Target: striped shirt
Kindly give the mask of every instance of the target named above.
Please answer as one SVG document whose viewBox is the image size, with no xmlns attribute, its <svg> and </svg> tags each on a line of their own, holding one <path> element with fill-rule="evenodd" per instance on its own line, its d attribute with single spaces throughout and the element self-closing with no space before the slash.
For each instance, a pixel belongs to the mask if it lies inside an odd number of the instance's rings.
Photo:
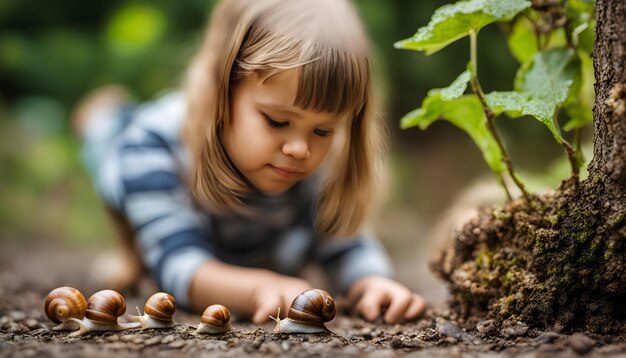
<svg viewBox="0 0 626 358">
<path fill-rule="evenodd" d="M 190 191 L 182 177 L 190 165 L 189 154 L 181 142 L 180 133 L 185 114 L 185 102 L 182 94 L 175 92 L 121 115 L 119 111 L 99 115 L 107 118 L 89 121 L 84 149 L 88 166 L 91 170 L 97 189 L 108 205 L 116 209 L 126 217 L 134 229 L 139 250 L 161 289 L 172 294 L 182 306 L 189 306 L 189 286 L 196 270 L 208 260 L 217 260 L 234 265 L 269 269 L 285 275 L 298 275 L 305 265 L 311 262 L 320 264 L 336 292 L 345 293 L 356 280 L 367 275 L 392 276 L 391 265 L 381 245 L 373 235 L 365 234 L 352 238 L 325 237 L 314 230 L 313 200 L 316 195 L 312 178 L 301 181 L 284 193 L 276 195 L 250 194 L 245 203 L 263 213 L 257 217 L 247 217 L 230 214 L 218 215 L 204 211 L 194 205 Z"/>
</svg>

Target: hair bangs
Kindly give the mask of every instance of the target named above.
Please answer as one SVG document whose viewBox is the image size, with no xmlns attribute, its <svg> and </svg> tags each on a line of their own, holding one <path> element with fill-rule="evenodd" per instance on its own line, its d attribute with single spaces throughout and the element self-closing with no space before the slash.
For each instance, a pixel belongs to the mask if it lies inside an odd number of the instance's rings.
<svg viewBox="0 0 626 358">
<path fill-rule="evenodd" d="M 358 113 L 364 105 L 367 98 L 369 79 L 369 64 L 367 58 L 355 55 L 345 51 L 313 44 L 308 44 L 309 49 L 303 49 L 308 58 L 301 67 L 297 92 L 294 105 L 305 110 L 334 113 Z"/>
<path fill-rule="evenodd" d="M 296 68 L 300 68 L 299 81 L 294 106 L 307 110 L 332 113 L 351 113 L 355 115 L 362 109 L 368 97 L 369 85 L 369 62 L 366 56 L 288 36 L 261 28 L 251 28 L 236 62 L 233 79 L 234 83 L 253 72 L 264 80 L 285 70 Z"/>
</svg>

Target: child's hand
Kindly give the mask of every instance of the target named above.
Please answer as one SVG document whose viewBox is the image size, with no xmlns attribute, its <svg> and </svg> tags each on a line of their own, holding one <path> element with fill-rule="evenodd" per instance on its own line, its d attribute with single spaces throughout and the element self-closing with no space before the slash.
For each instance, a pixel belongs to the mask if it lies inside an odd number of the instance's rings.
<svg viewBox="0 0 626 358">
<path fill-rule="evenodd" d="M 254 309 L 252 319 L 253 323 L 260 324 L 269 320 L 269 316 L 276 316 L 278 307 L 282 308 L 280 311 L 282 317 L 286 316 L 290 306 L 294 299 L 301 293 L 312 288 L 310 283 L 301 279 L 272 273 L 259 282 L 253 293 Z"/>
<path fill-rule="evenodd" d="M 380 316 L 382 307 L 388 305 L 384 318 L 386 323 L 393 324 L 401 320 L 411 320 L 416 318 L 424 312 L 425 306 L 423 299 L 415 293 L 411 292 L 408 288 L 397 282 L 382 276 L 367 276 L 354 283 L 349 292 L 347 299 L 350 305 L 354 307 L 361 316 L 370 321 L 374 320 Z"/>
</svg>

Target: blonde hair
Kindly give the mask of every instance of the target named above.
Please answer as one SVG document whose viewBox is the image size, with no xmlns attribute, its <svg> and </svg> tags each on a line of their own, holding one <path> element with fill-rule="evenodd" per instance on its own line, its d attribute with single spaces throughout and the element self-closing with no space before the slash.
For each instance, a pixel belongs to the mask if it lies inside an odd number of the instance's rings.
<svg viewBox="0 0 626 358">
<path fill-rule="evenodd" d="M 187 119 L 183 131 L 183 139 L 191 152 L 195 166 L 191 174 L 191 188 L 196 198 L 213 210 L 230 210 L 240 213 L 247 212 L 242 201 L 251 190 L 237 173 L 220 141 L 220 135 L 225 123 L 231 120 L 230 109 L 232 90 L 237 81 L 253 73 L 263 80 L 288 69 L 299 68 L 299 83 L 294 106 L 307 110 L 334 113 L 350 113 L 347 135 L 328 156 L 320 170 L 320 185 L 316 205 L 316 229 L 329 234 L 347 236 L 355 234 L 360 228 L 368 213 L 382 156 L 383 130 L 381 123 L 374 115 L 366 33 L 350 3 L 341 0 L 228 0 L 220 3 L 214 10 L 205 40 L 189 68 L 186 84 L 188 103 Z"/>
</svg>

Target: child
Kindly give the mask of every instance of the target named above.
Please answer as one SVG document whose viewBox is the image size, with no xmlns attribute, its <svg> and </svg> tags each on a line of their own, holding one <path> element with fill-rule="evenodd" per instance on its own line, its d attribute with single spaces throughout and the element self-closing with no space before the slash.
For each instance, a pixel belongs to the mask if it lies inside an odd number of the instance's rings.
<svg viewBox="0 0 626 358">
<path fill-rule="evenodd" d="M 308 261 L 317 262 L 325 270 L 336 292 L 345 295 L 346 302 L 365 318 L 372 321 L 383 314 L 387 323 L 417 318 L 425 309 L 422 298 L 391 278 L 391 265 L 375 237 L 361 229 L 372 197 L 382 148 L 381 126 L 373 112 L 366 37 L 354 9 L 345 0 L 224 0 L 215 7 L 205 41 L 189 68 L 184 93 L 171 93 L 153 103 L 131 109 L 122 103 L 123 92 L 114 86 L 101 89 L 80 105 L 74 118 L 96 185 L 118 223 L 128 238 L 134 236 L 139 255 L 162 289 L 174 295 L 180 305 L 200 311 L 213 302 L 226 305 L 234 312 L 250 316 L 255 324 L 266 322 L 279 306 L 284 313 L 298 293 L 311 288 L 310 283 L 296 276 Z M 140 265 L 130 264 L 126 276 L 133 279 Z M 132 240 L 128 240 L 126 262 L 132 262 Z"/>
</svg>

